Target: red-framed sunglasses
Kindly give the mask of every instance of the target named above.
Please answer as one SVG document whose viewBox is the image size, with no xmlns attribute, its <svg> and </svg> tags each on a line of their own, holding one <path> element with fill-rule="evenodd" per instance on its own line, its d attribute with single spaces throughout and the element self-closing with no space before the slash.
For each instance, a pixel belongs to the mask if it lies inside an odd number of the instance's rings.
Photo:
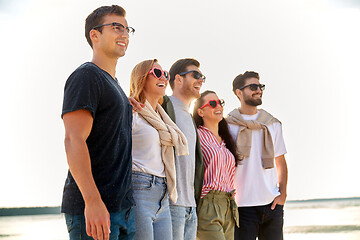
<svg viewBox="0 0 360 240">
<path fill-rule="evenodd" d="M 220 99 L 216 100 L 211 100 L 209 101 L 201 107 L 198 109 L 201 109 L 207 106 L 210 106 L 212 108 L 216 108 L 217 104 L 219 104 L 222 108 L 225 104 L 225 101 L 223 99 Z"/>
<path fill-rule="evenodd" d="M 150 74 L 150 73 L 154 75 L 157 79 L 160 79 L 163 75 L 167 81 L 168 80 L 169 80 L 170 77 L 169 72 L 166 71 L 155 67 L 153 67 L 149 72 L 148 74 Z"/>
</svg>

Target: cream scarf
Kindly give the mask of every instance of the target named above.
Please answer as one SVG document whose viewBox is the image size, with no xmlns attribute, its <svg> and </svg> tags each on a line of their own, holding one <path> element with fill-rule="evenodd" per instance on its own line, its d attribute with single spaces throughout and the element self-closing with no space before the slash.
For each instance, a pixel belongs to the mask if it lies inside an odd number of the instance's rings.
<svg viewBox="0 0 360 240">
<path fill-rule="evenodd" d="M 231 124 L 238 125 L 240 128 L 237 136 L 236 143 L 237 154 L 239 159 L 243 159 L 249 157 L 251 146 L 252 130 L 263 129 L 263 135 L 262 158 L 263 169 L 274 168 L 274 148 L 271 136 L 267 126 L 273 123 L 280 121 L 264 110 L 262 109 L 259 110 L 259 114 L 256 120 L 245 121 L 241 115 L 239 109 L 235 109 L 230 112 L 226 119 L 227 122 Z"/>
<path fill-rule="evenodd" d="M 158 131 L 160 139 L 161 147 L 162 160 L 164 164 L 168 190 L 169 194 L 169 198 L 175 203 L 176 203 L 178 195 L 176 189 L 176 175 L 174 153 L 174 146 L 178 156 L 183 155 L 189 155 L 188 150 L 187 139 L 174 122 L 170 118 L 161 106 L 161 105 L 157 103 L 156 112 L 152 107 L 148 101 L 145 101 L 145 107 L 137 112 L 153 127 Z"/>
</svg>

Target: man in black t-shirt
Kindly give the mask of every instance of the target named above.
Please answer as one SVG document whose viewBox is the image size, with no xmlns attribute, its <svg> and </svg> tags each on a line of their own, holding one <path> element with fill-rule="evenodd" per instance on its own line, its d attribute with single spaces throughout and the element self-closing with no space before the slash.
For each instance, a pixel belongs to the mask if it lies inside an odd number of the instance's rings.
<svg viewBox="0 0 360 240">
<path fill-rule="evenodd" d="M 85 33 L 88 42 L 93 50 L 93 58 L 91 62 L 85 63 L 75 70 L 68 79 L 65 86 L 62 116 L 65 128 L 65 146 L 69 168 L 68 176 L 65 183 L 63 197 L 62 208 L 68 228 L 70 239 L 132 239 L 135 233 L 134 216 L 132 209 L 133 203 L 131 181 L 131 144 L 132 108 L 127 98 L 115 77 L 115 70 L 118 58 L 124 56 L 129 42 L 129 35 L 135 30 L 128 26 L 125 17 L 126 13 L 124 9 L 116 5 L 99 7 L 86 18 Z"/>
</svg>

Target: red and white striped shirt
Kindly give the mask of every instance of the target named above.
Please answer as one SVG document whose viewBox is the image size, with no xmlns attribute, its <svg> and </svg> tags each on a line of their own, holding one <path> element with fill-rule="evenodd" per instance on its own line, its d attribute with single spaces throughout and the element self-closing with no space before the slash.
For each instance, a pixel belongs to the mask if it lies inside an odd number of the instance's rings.
<svg viewBox="0 0 360 240">
<path fill-rule="evenodd" d="M 224 140 L 220 145 L 215 136 L 208 128 L 199 125 L 198 131 L 200 140 L 204 163 L 205 168 L 203 185 L 202 189 L 201 198 L 202 198 L 211 190 L 217 190 L 225 192 L 231 192 L 234 188 L 235 163 L 235 159 L 232 153 L 227 149 Z"/>
</svg>

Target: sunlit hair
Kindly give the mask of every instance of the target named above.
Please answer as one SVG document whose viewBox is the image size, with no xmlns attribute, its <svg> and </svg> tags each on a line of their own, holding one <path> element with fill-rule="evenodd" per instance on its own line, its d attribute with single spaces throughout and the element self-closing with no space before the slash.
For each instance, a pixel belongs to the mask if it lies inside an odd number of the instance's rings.
<svg viewBox="0 0 360 240">
<path fill-rule="evenodd" d="M 103 20 L 106 15 L 110 15 L 112 14 L 117 15 L 122 17 L 126 17 L 126 11 L 121 7 L 117 5 L 113 5 L 111 6 L 103 6 L 96 9 L 90 14 L 88 16 L 86 19 L 85 24 L 85 36 L 91 48 L 93 47 L 92 42 L 90 36 L 90 31 L 96 26 L 103 24 Z M 102 27 L 96 29 L 100 32 L 102 31 Z"/>
<path fill-rule="evenodd" d="M 171 67 L 169 71 L 170 75 L 170 79 L 169 82 L 171 89 L 174 89 L 174 80 L 176 75 L 180 73 L 185 72 L 187 71 L 187 67 L 193 65 L 197 67 L 198 68 L 200 68 L 200 64 L 196 59 L 190 58 L 186 58 L 184 59 L 180 59 L 175 62 Z"/>
<path fill-rule="evenodd" d="M 146 99 L 144 93 L 144 89 L 147 77 L 149 72 L 153 67 L 154 63 L 159 62 L 157 61 L 159 60 L 156 59 L 152 60 L 146 60 L 139 63 L 134 67 L 131 73 L 130 80 L 130 97 L 132 97 L 139 102 L 144 103 Z M 164 98 L 160 98 L 158 103 L 162 104 Z"/>
<path fill-rule="evenodd" d="M 231 135 L 229 131 L 227 122 L 223 117 L 222 119 L 219 123 L 219 133 L 220 137 L 224 140 L 226 146 L 230 152 L 234 155 L 235 159 L 235 164 L 237 167 L 237 163 L 239 160 L 236 153 L 236 146 Z M 204 99 L 205 96 L 209 94 L 216 94 L 214 91 L 208 90 L 202 93 L 201 93 L 200 97 L 196 100 L 193 111 L 193 116 L 195 123 L 197 127 L 202 126 L 204 125 L 203 119 L 198 113 L 198 109 L 204 105 L 205 104 Z"/>
<path fill-rule="evenodd" d="M 246 71 L 246 72 L 235 77 L 235 79 L 233 81 L 233 91 L 235 94 L 236 96 L 236 89 L 238 89 L 244 86 L 247 79 L 251 78 L 255 78 L 259 80 L 260 80 L 260 77 L 258 73 L 253 71 Z"/>
</svg>

